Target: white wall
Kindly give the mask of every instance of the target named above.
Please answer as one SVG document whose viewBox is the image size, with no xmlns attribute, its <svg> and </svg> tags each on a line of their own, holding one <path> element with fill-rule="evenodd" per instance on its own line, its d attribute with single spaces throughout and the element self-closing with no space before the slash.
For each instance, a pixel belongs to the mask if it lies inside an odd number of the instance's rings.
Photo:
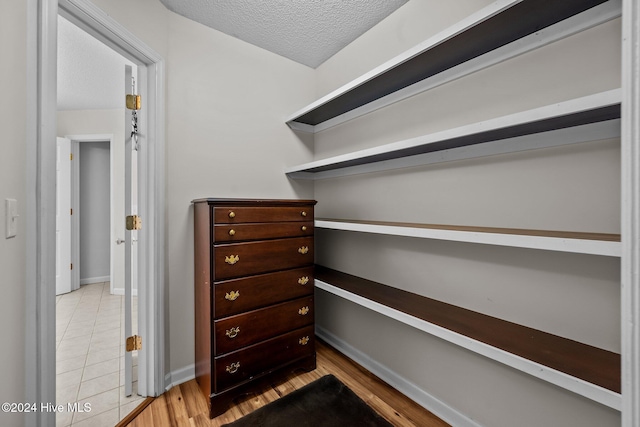
<svg viewBox="0 0 640 427">
<path fill-rule="evenodd" d="M 26 2 L 22 0 L 5 0 L 0 3 L 0 55 L 3 59 L 0 65 L 0 114 L 2 126 L 0 165 L 0 289 L 2 293 L 0 300 L 0 322 L 3 326 L 0 332 L 0 342 L 5 343 L 0 352 L 0 398 L 2 402 L 24 402 L 25 390 L 25 306 L 26 241 L 24 224 L 26 193 L 25 183 L 26 145 L 26 30 Z M 5 198 L 13 198 L 18 200 L 19 226 L 16 238 L 5 239 L 5 219 L 4 202 Z M 11 427 L 23 425 L 23 415 L 1 412 L 0 417 L 0 425 Z"/>
<path fill-rule="evenodd" d="M 317 217 L 618 233 L 620 229 L 620 155 L 618 139 L 377 173 L 316 181 Z M 362 277 L 614 351 L 620 352 L 619 259 L 396 237 L 363 235 L 332 231 L 317 232 L 317 262 Z M 620 87 L 620 21 L 614 21 L 426 92 L 315 135 L 315 159 L 323 158 Z M 444 342 L 322 292 L 317 301 L 317 323 L 368 356 L 485 426 L 619 426 L 619 413 Z M 476 2 L 442 2 L 412 1 L 317 69 L 319 97 L 427 38 L 431 34 L 483 5 Z"/>
<path fill-rule="evenodd" d="M 111 223 L 110 212 L 110 142 L 80 142 L 79 189 L 80 225 L 80 284 L 97 283 L 103 281 L 110 276 Z"/>
</svg>

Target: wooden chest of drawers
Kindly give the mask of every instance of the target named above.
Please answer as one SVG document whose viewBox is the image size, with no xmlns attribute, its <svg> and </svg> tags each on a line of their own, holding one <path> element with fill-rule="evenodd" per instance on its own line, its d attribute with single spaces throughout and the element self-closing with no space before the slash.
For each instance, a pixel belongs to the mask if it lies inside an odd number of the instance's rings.
<svg viewBox="0 0 640 427">
<path fill-rule="evenodd" d="M 195 287 L 195 362 L 196 378 L 209 403 L 210 414 L 212 418 L 226 411 L 231 401 L 240 394 L 250 391 L 257 381 L 299 369 L 308 370 L 315 369 L 313 282 L 314 262 L 313 221 L 315 200 L 304 200 L 194 199 Z"/>
</svg>

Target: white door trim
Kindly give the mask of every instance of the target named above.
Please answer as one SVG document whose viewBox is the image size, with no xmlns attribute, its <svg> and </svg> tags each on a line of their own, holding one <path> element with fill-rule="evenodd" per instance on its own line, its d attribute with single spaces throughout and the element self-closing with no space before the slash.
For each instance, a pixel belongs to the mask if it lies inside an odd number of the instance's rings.
<svg viewBox="0 0 640 427">
<path fill-rule="evenodd" d="M 117 217 L 115 209 L 116 205 L 115 200 L 116 196 L 114 183 L 115 179 L 114 163 L 115 164 L 114 152 L 112 145 L 114 138 L 114 134 L 79 134 L 77 135 L 65 135 L 65 138 L 71 140 L 71 151 L 73 155 L 73 159 L 71 168 L 72 176 L 71 181 L 72 185 L 71 196 L 73 213 L 71 221 L 72 232 L 71 253 L 71 261 L 74 267 L 71 273 L 71 290 L 78 290 L 81 284 L 80 273 L 80 253 L 79 249 L 80 243 L 79 235 L 81 211 L 79 208 L 79 164 L 81 160 L 79 145 L 82 142 L 105 142 L 109 144 L 110 150 L 110 235 L 110 292 L 113 294 L 114 283 L 117 283 L 115 276 L 115 264 L 117 257 L 117 246 L 115 241 L 118 230 L 116 226 Z"/>
<path fill-rule="evenodd" d="M 621 225 L 622 247 L 621 270 L 621 297 L 622 385 L 622 427 L 640 426 L 640 5 L 637 0 L 623 0 L 622 9 L 622 103 L 621 162 L 622 166 L 621 181 L 622 185 L 621 200 Z"/>
<path fill-rule="evenodd" d="M 25 376 L 26 402 L 55 402 L 55 289 L 52 285 L 55 275 L 55 143 L 56 132 L 57 26 L 58 0 L 27 0 L 27 146 L 26 183 L 26 291 Z M 165 99 L 164 59 L 104 12 L 87 0 L 59 0 L 60 13 L 82 28 L 139 65 L 142 70 L 141 93 L 145 100 L 144 119 L 139 121 L 139 127 L 146 130 L 146 138 L 141 139 L 141 154 L 143 158 L 141 167 L 140 210 L 145 226 L 140 235 L 140 289 L 141 299 L 146 297 L 148 305 L 140 308 L 140 330 L 147 330 L 139 357 L 147 362 L 145 367 L 139 370 L 139 392 L 149 395 L 159 395 L 164 389 L 164 166 L 165 127 L 164 106 Z M 25 416 L 25 425 L 54 427 L 55 413 L 37 412 Z"/>
<path fill-rule="evenodd" d="M 72 167 L 73 165 L 71 153 L 71 140 L 64 137 L 57 137 L 56 176 L 56 296 L 68 293 L 74 290 L 72 283 L 73 269 L 72 246 L 72 224 L 73 220 L 72 197 Z"/>
</svg>

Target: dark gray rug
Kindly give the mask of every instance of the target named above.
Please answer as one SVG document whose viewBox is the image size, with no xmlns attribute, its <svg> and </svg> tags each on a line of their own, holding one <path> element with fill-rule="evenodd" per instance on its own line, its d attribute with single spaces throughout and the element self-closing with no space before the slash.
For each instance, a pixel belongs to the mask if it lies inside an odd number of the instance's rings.
<svg viewBox="0 0 640 427">
<path fill-rule="evenodd" d="M 380 416 L 345 385 L 332 375 L 327 375 L 229 424 L 224 425 L 230 427 L 354 427 L 358 426 L 367 427 L 393 427 L 390 423 Z"/>
</svg>

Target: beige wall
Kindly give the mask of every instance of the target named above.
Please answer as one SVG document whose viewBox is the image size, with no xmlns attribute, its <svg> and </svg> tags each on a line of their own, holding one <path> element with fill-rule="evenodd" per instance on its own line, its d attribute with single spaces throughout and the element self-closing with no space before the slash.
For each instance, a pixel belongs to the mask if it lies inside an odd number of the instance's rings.
<svg viewBox="0 0 640 427">
<path fill-rule="evenodd" d="M 193 364 L 193 231 L 191 200 L 204 197 L 294 198 L 312 198 L 312 185 L 289 181 L 283 172 L 285 166 L 311 160 L 311 153 L 284 124 L 284 118 L 300 104 L 312 101 L 314 95 L 312 70 L 171 13 L 169 21 L 169 58 L 167 72 L 169 83 L 167 97 L 168 119 L 167 142 L 167 239 L 166 243 L 168 275 L 169 324 L 171 371 Z"/>
<path fill-rule="evenodd" d="M 620 161 L 619 140 L 611 140 L 317 181 L 314 188 L 319 217 L 617 233 L 620 229 Z M 383 283 L 610 350 L 620 352 L 619 259 L 603 257 L 321 230 L 317 234 L 317 262 Z M 620 22 L 616 20 L 415 96 L 315 135 L 314 158 L 318 159 L 396 141 L 615 88 L 620 86 Z M 454 346 L 320 291 L 316 318 L 319 325 L 373 359 L 483 425 L 492 426 L 619 426 L 619 413 Z M 432 14 L 429 2 L 410 2 L 316 70 L 320 96 L 351 80 L 481 6 L 474 2 L 453 5 L 444 1 Z"/>
<path fill-rule="evenodd" d="M 0 63 L 0 116 L 2 120 L 2 155 L 0 155 L 0 226 L 2 230 L 0 236 L 0 289 L 2 293 L 0 300 L 0 342 L 4 343 L 0 352 L 0 401 L 5 402 L 23 402 L 25 394 L 25 371 L 24 361 L 25 337 L 25 263 L 26 243 L 24 226 L 26 193 L 26 175 L 25 171 L 26 157 L 26 105 L 25 101 L 26 85 L 26 2 L 22 0 L 8 0 L 0 2 L 0 57 L 4 59 Z M 5 209 L 4 204 L 7 197 L 18 200 L 19 225 L 17 237 L 5 240 Z M 0 416 L 0 426 L 19 426 L 23 424 L 23 416 L 16 414 L 9 414 L 2 412 Z"/>
</svg>

